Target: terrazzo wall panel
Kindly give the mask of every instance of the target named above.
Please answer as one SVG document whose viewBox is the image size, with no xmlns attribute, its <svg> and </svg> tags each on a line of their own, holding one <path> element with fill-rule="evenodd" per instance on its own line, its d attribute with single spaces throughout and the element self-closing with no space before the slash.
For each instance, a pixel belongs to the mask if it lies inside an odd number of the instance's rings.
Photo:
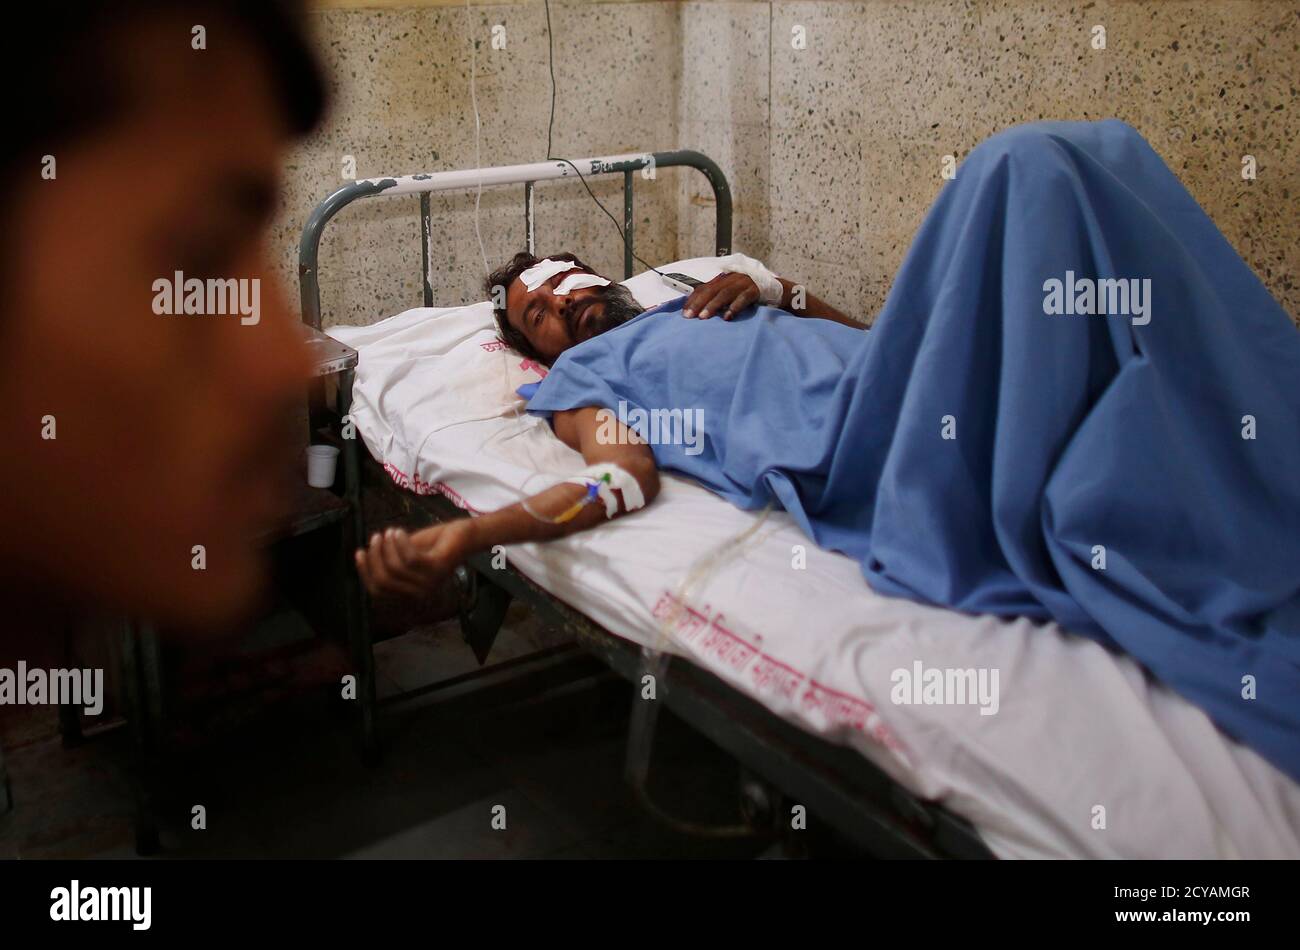
<svg viewBox="0 0 1300 950">
<path fill-rule="evenodd" d="M 1012 0 L 881 2 L 685 2 L 682 9 L 681 144 L 715 153 L 735 183 L 741 209 L 736 242 L 847 310 L 869 319 L 878 311 L 910 241 L 941 185 L 944 155 L 959 161 L 978 142 L 1008 125 L 1045 118 L 1080 119 L 1119 117 L 1136 127 L 1163 157 L 1293 317 L 1300 315 L 1300 169 L 1297 153 L 1300 70 L 1300 4 L 1278 0 L 1063 2 Z M 708 238 L 683 219 L 682 253 L 707 251 Z M 686 183 L 681 208 L 702 202 L 702 191 Z M 1256 178 L 1243 178 L 1243 156 L 1253 156 Z"/>
<path fill-rule="evenodd" d="M 870 0 L 552 2 L 558 92 L 554 154 L 576 156 L 675 147 L 700 149 L 720 162 L 732 182 L 736 208 L 735 244 L 865 320 L 878 311 L 909 243 L 940 186 L 945 155 L 960 161 L 978 141 L 1011 124 L 1043 118 L 1124 118 L 1146 136 L 1294 318 L 1300 315 L 1300 166 L 1297 162 L 1297 91 L 1300 87 L 1300 4 L 1291 0 L 1065 0 Z M 283 209 L 275 236 L 285 278 L 295 286 L 297 235 L 311 207 L 342 182 L 345 156 L 355 157 L 357 177 L 474 166 L 469 29 L 480 39 L 475 59 L 483 165 L 533 161 L 544 157 L 550 92 L 544 6 L 534 1 L 500 6 L 424 4 L 394 9 L 320 9 L 312 14 L 335 102 L 329 123 L 295 152 L 288 166 Z M 322 294 L 327 322 L 365 323 L 420 301 L 417 203 L 412 199 L 370 199 L 344 211 L 329 228 L 322 252 Z M 654 182 L 638 179 L 637 253 L 652 263 L 713 252 L 712 201 L 703 179 L 691 171 L 661 170 Z M 538 245 L 542 250 L 573 249 L 606 273 L 621 273 L 619 234 L 575 181 L 539 188 Z M 483 261 L 474 229 L 473 193 L 434 198 L 435 299 L 442 304 L 479 298 Z M 522 245 L 522 186 L 483 191 L 480 224 L 487 259 L 494 264 Z M 593 182 L 597 195 L 621 221 L 621 183 Z M 506 50 L 491 49 L 492 26 L 506 29 Z M 1245 155 L 1253 156 L 1257 176 L 1242 178 Z"/>
<path fill-rule="evenodd" d="M 287 165 L 282 204 L 273 238 L 284 281 L 297 292 L 297 240 L 310 209 L 348 179 L 475 167 L 476 157 L 471 89 L 470 30 L 479 40 L 473 63 L 481 129 L 479 152 L 484 166 L 540 161 L 545 158 L 550 99 L 545 8 L 539 2 L 501 6 L 421 5 L 396 9 L 316 9 L 310 17 L 334 102 L 326 125 L 295 150 Z M 675 148 L 680 36 L 675 2 L 552 4 L 558 96 L 554 125 L 554 155 L 575 157 Z M 364 324 L 421 303 L 418 198 L 366 198 L 343 210 L 327 228 L 320 252 L 324 323 Z M 492 267 L 524 246 L 523 185 L 483 189 L 479 212 L 483 252 L 476 237 L 473 190 L 433 197 L 434 300 L 439 306 L 483 299 L 484 252 Z M 577 181 L 538 185 L 536 242 L 539 250 L 573 249 L 600 271 L 622 275 L 620 234 Z M 650 261 L 672 260 L 676 255 L 678 170 L 664 170 L 652 181 L 637 178 L 636 253 Z M 622 176 L 593 180 L 594 193 L 622 223 Z M 504 28 L 505 49 L 492 49 L 493 27 Z M 355 160 L 355 173 L 344 165 L 349 156 Z"/>
</svg>

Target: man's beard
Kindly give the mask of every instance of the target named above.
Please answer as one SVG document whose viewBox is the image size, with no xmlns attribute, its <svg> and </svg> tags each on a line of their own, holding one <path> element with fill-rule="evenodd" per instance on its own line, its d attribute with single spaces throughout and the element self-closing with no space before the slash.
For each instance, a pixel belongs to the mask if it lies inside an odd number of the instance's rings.
<svg viewBox="0 0 1300 950">
<path fill-rule="evenodd" d="M 645 310 L 637 302 L 626 286 L 612 282 L 608 286 L 597 288 L 595 296 L 604 304 L 602 313 L 598 316 L 593 314 L 587 321 L 588 339 L 613 329 L 641 314 Z M 570 321 L 569 328 L 571 337 L 575 340 L 582 339 L 572 310 L 567 316 Z"/>
</svg>

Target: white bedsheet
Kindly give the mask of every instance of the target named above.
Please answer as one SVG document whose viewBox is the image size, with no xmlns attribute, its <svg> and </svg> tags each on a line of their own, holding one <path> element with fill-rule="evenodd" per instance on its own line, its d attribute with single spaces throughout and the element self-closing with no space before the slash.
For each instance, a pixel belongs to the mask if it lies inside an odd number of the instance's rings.
<svg viewBox="0 0 1300 950">
<path fill-rule="evenodd" d="M 1135 663 L 1056 626 L 972 616 L 877 595 L 865 584 L 854 561 L 812 546 L 784 512 L 774 512 L 749 544 L 693 594 L 663 643 L 664 614 L 688 567 L 755 519 L 689 482 L 668 476 L 660 498 L 645 510 L 598 529 L 545 545 L 511 546 L 509 561 L 545 588 L 621 637 L 681 653 L 810 732 L 850 744 L 915 793 L 942 803 L 972 822 L 995 853 L 1007 857 L 1300 857 L 1300 787 L 1251 751 L 1220 733 L 1202 712 L 1147 678 Z M 485 302 L 471 307 L 411 310 L 368 327 L 328 331 L 361 351 L 354 393 L 354 418 L 367 446 L 399 482 L 419 492 L 441 491 L 469 510 L 490 510 L 535 492 L 582 468 L 581 457 L 557 441 L 545 423 L 521 413 L 514 387 L 540 378 L 539 370 L 496 344 L 489 307 Z M 996 715 L 981 715 L 977 705 L 904 705 L 891 702 L 892 672 L 921 668 L 998 670 L 999 706 Z M 628 282 L 647 305 L 675 296 L 651 273 Z M 716 272 L 708 258 L 669 267 L 704 279 Z"/>
</svg>

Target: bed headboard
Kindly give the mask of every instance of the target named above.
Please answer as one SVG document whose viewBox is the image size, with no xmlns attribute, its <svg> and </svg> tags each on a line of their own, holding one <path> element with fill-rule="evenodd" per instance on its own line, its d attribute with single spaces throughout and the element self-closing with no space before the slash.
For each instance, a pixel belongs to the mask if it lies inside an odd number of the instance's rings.
<svg viewBox="0 0 1300 950">
<path fill-rule="evenodd" d="M 582 169 L 582 177 L 623 174 L 624 279 L 633 276 L 633 175 L 642 168 L 689 167 L 699 170 L 707 177 L 715 197 L 716 253 L 720 256 L 731 253 L 732 201 L 727 179 L 715 161 L 695 150 L 676 150 L 663 152 L 635 153 L 567 161 L 555 160 L 527 164 L 357 180 L 337 190 L 314 208 L 304 228 L 299 249 L 299 272 L 302 321 L 319 330 L 321 322 L 318 262 L 319 241 L 326 225 L 338 211 L 356 199 L 378 196 L 418 195 L 420 208 L 423 305 L 433 306 L 430 249 L 431 227 L 429 194 L 436 192 L 523 183 L 526 244 L 529 253 L 534 252 L 534 185 L 540 181 L 578 177 L 577 169 Z"/>
</svg>

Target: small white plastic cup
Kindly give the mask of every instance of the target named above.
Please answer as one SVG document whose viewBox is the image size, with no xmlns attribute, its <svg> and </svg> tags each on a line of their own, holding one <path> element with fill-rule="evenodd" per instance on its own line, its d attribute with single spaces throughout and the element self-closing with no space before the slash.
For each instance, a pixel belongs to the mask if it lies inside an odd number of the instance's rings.
<svg viewBox="0 0 1300 950">
<path fill-rule="evenodd" d="M 310 486 L 320 488 L 330 488 L 334 484 L 339 449 L 333 446 L 323 445 L 312 445 L 307 448 L 307 481 Z"/>
</svg>

